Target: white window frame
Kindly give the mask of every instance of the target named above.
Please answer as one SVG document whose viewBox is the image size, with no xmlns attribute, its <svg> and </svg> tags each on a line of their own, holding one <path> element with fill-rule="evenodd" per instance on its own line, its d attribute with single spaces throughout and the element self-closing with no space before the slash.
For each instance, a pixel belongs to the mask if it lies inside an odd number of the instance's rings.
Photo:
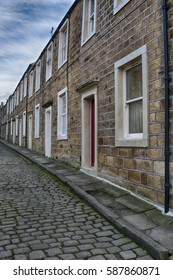
<svg viewBox="0 0 173 280">
<path fill-rule="evenodd" d="M 36 70 L 35 85 L 35 92 L 39 90 L 40 89 L 41 75 L 41 60 L 39 60 L 36 65 Z"/>
<path fill-rule="evenodd" d="M 13 96 L 11 96 L 10 103 L 10 113 L 14 112 L 13 111 Z"/>
<path fill-rule="evenodd" d="M 7 105 L 6 110 L 8 116 L 9 113 L 9 101 L 10 103 L 9 99 L 7 102 Z"/>
<path fill-rule="evenodd" d="M 33 93 L 34 78 L 34 71 L 32 70 L 29 75 L 29 97 L 32 97 Z"/>
<path fill-rule="evenodd" d="M 18 107 L 19 103 L 19 88 L 17 88 L 16 93 L 16 104 Z"/>
<path fill-rule="evenodd" d="M 68 19 L 67 19 L 61 28 L 59 32 L 59 47 L 58 64 L 58 68 L 60 68 L 63 64 L 67 62 L 68 45 L 68 21 L 69 23 Z M 66 40 L 64 44 L 64 38 L 66 32 Z"/>
<path fill-rule="evenodd" d="M 47 48 L 46 57 L 46 81 L 48 81 L 52 76 L 52 70 L 53 54 L 53 42 L 51 42 Z"/>
<path fill-rule="evenodd" d="M 124 1 L 120 4 L 118 4 L 118 0 L 114 0 L 114 14 L 118 13 L 130 0 L 122 0 Z"/>
<path fill-rule="evenodd" d="M 23 81 L 21 81 L 20 86 L 20 101 L 22 101 L 23 97 Z"/>
<path fill-rule="evenodd" d="M 39 138 L 40 136 L 40 104 L 37 104 L 35 107 L 35 138 Z"/>
<path fill-rule="evenodd" d="M 27 136 L 26 135 L 26 111 L 24 111 L 23 114 L 23 137 Z"/>
<path fill-rule="evenodd" d="M 58 125 L 57 130 L 57 139 L 60 140 L 64 140 L 68 138 L 67 136 L 67 132 L 68 122 L 67 124 L 68 118 L 68 100 L 67 87 L 66 87 L 58 93 L 58 115 L 57 113 L 58 118 L 57 125 Z M 62 103 L 62 99 L 65 95 L 66 101 L 66 111 L 63 115 L 62 112 L 62 106 L 61 108 Z M 65 116 L 66 124 L 66 132 L 64 133 L 62 133 L 62 115 Z"/>
<path fill-rule="evenodd" d="M 147 56 L 147 49 L 146 45 L 145 45 L 121 59 L 115 63 L 115 122 L 115 146 L 122 146 L 147 147 L 148 145 L 148 74 L 147 67 L 148 69 Z M 128 129 L 128 108 L 126 98 L 126 70 L 132 68 L 137 62 L 139 65 L 139 60 L 142 65 L 142 75 L 143 111 L 143 133 L 139 133 L 129 134 Z"/>
<path fill-rule="evenodd" d="M 96 6 L 97 0 L 83 0 L 83 9 L 82 26 L 82 45 L 84 44 L 95 34 L 96 30 Z M 91 14 L 91 1 L 94 1 L 94 11 L 92 15 Z M 87 33 L 89 34 L 85 34 L 85 27 L 87 24 Z M 92 19 L 93 17 L 93 30 L 91 30 Z M 87 4 L 87 2 L 88 4 L 88 9 L 90 10 L 86 11 Z M 87 14 L 88 11 L 88 15 Z M 87 19 L 86 17 L 87 15 Z"/>
<path fill-rule="evenodd" d="M 24 98 L 27 94 L 27 73 L 24 77 Z"/>
<path fill-rule="evenodd" d="M 13 105 L 15 110 L 16 106 L 16 90 L 13 96 L 14 96 L 14 104 Z"/>
</svg>

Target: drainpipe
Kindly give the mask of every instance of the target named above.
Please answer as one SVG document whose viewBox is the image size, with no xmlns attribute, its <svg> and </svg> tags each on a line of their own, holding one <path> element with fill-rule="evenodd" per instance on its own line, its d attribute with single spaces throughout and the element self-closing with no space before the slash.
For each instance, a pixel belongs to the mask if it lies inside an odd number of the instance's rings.
<svg viewBox="0 0 173 280">
<path fill-rule="evenodd" d="M 165 91 L 165 213 L 169 213 L 169 198 L 170 180 L 170 154 L 169 133 L 169 79 L 169 70 L 168 59 L 169 61 L 168 52 L 168 37 L 167 18 L 167 1 L 163 0 L 162 6 L 163 14 L 163 25 L 164 45 L 164 71 Z"/>
</svg>

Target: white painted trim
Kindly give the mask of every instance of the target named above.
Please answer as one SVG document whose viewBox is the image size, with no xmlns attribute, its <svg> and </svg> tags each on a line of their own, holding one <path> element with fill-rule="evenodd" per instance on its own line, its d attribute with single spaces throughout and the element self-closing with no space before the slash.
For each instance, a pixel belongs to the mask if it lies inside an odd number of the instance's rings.
<svg viewBox="0 0 173 280">
<path fill-rule="evenodd" d="M 18 115 L 17 114 L 15 123 L 16 127 L 16 136 L 18 136 L 18 131 L 19 127 L 18 129 L 19 125 Z"/>
<path fill-rule="evenodd" d="M 68 35 L 69 31 L 69 20 L 67 19 L 64 23 L 59 32 L 59 43 L 58 58 L 58 69 L 62 67 L 67 61 L 68 55 L 68 37 L 69 33 Z M 62 53 L 62 38 L 65 30 L 67 30 L 67 40 L 66 45 L 67 43 L 66 50 L 66 58 L 67 59 L 63 60 Z"/>
<path fill-rule="evenodd" d="M 95 13 L 94 18 L 94 31 L 91 33 L 85 38 L 84 37 L 84 21 L 85 9 L 85 5 L 87 0 L 83 0 L 83 8 L 82 23 L 82 33 L 81 42 L 81 46 L 83 46 L 96 32 L 96 23 L 97 17 L 96 19 L 97 11 L 97 0 L 94 0 L 94 9 Z"/>
<path fill-rule="evenodd" d="M 120 4 L 118 6 L 118 0 L 114 0 L 114 14 L 118 13 L 130 0 L 125 0 Z"/>
<path fill-rule="evenodd" d="M 53 57 L 53 42 L 51 42 L 47 48 L 46 55 L 46 81 L 47 81 L 52 77 L 52 73 Z M 49 67 L 48 63 L 49 60 L 48 57 L 49 59 L 48 55 L 50 51 L 50 59 L 51 63 Z M 50 70 L 49 68 L 50 66 Z"/>
<path fill-rule="evenodd" d="M 67 135 L 68 127 L 68 91 L 66 86 L 64 89 L 59 92 L 58 93 L 58 103 L 57 110 L 58 108 L 57 119 L 58 117 L 57 124 L 57 140 L 64 140 L 68 139 L 68 133 Z M 64 96 L 66 96 L 66 122 L 67 126 L 66 130 L 66 134 L 63 135 L 61 132 L 61 124 L 60 119 L 61 115 L 60 114 L 61 110 L 60 105 L 60 100 L 62 96 L 66 95 Z"/>
<path fill-rule="evenodd" d="M 35 138 L 39 138 L 40 136 L 40 104 L 37 104 L 35 107 L 35 131 L 34 129 L 35 133 Z M 38 111 L 38 115 L 37 113 Z"/>
<path fill-rule="evenodd" d="M 28 127 L 28 148 L 31 149 L 32 149 L 32 124 L 33 126 L 32 119 L 32 115 L 29 116 Z"/>
<path fill-rule="evenodd" d="M 51 157 L 51 150 L 52 142 L 51 144 L 52 138 L 52 134 L 51 136 L 52 132 L 52 106 L 48 107 L 45 111 L 45 156 L 50 157 Z"/>
<path fill-rule="evenodd" d="M 19 119 L 19 146 L 23 145 L 22 144 L 22 119 Z"/>
<path fill-rule="evenodd" d="M 23 137 L 27 136 L 26 135 L 26 111 L 24 111 L 23 114 Z"/>
<path fill-rule="evenodd" d="M 37 62 L 36 67 L 35 82 L 35 92 L 36 92 L 40 89 L 41 75 L 41 59 Z"/>
<path fill-rule="evenodd" d="M 89 174 L 97 174 L 98 164 L 98 150 L 97 152 L 98 146 L 97 142 L 98 136 L 98 116 L 97 91 L 97 87 L 94 87 L 94 88 L 87 90 L 82 93 L 82 138 L 82 159 L 81 166 L 82 170 L 88 173 Z M 87 104 L 84 103 L 87 102 L 87 97 L 88 99 L 93 96 L 94 96 L 95 104 L 95 164 L 92 168 L 90 165 L 90 151 L 88 151 L 90 144 L 88 147 L 88 139 L 86 139 L 87 127 L 87 126 L 90 126 L 90 124 L 88 124 L 88 120 L 90 121 L 86 116 L 87 110 L 89 110 L 89 108 L 87 108 Z M 89 103 L 88 106 L 90 106 Z M 90 129 L 89 127 L 87 128 Z"/>
<path fill-rule="evenodd" d="M 148 147 L 148 80 L 147 75 L 148 77 L 147 68 L 148 70 L 147 57 L 147 46 L 145 45 L 123 58 L 118 61 L 114 64 L 115 68 L 115 146 L 122 146 L 127 147 L 131 146 L 138 147 Z M 124 89 L 125 87 L 124 76 L 125 70 L 130 64 L 133 65 L 134 61 L 141 57 L 142 66 L 143 88 L 143 134 L 138 134 L 129 136 L 126 131 L 127 126 L 125 118 L 125 107 L 124 109 L 125 99 Z"/>
</svg>

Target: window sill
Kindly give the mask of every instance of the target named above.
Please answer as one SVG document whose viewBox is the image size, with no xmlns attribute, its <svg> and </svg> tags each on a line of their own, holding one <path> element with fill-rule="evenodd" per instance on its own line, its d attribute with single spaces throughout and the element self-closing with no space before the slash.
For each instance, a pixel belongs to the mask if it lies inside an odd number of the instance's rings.
<svg viewBox="0 0 173 280">
<path fill-rule="evenodd" d="M 63 63 L 58 64 L 58 71 L 67 61 L 67 59 L 62 62 Z"/>
<path fill-rule="evenodd" d="M 58 136 L 57 140 L 59 141 L 62 140 L 68 140 L 68 137 L 66 136 Z"/>
<path fill-rule="evenodd" d="M 118 13 L 130 0 L 125 0 L 124 2 L 116 7 L 114 7 L 114 15 Z"/>
<path fill-rule="evenodd" d="M 132 139 L 134 140 L 130 139 L 131 140 L 123 139 L 121 140 L 120 138 L 119 140 L 115 140 L 115 146 L 118 147 L 148 147 L 148 140 L 146 139 Z"/>
<path fill-rule="evenodd" d="M 82 46 L 86 44 L 95 34 L 96 33 L 94 30 L 94 32 L 89 35 L 89 36 L 82 40 L 81 45 Z"/>
</svg>

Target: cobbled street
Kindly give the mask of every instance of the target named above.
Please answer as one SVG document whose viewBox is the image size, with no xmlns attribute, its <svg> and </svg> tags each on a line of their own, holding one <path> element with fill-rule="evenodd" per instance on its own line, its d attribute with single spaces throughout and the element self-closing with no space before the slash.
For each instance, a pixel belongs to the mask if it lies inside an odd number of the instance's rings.
<svg viewBox="0 0 173 280">
<path fill-rule="evenodd" d="M 36 165 L 23 158 L 0 143 L 0 259 L 4 260 L 6 259 L 23 260 L 50 259 L 54 260 L 59 259 L 67 260 L 82 259 L 96 260 L 135 259 L 153 259 L 143 249 L 122 234 L 103 217 L 99 214 L 91 207 L 79 198 L 67 187 Z"/>
</svg>

